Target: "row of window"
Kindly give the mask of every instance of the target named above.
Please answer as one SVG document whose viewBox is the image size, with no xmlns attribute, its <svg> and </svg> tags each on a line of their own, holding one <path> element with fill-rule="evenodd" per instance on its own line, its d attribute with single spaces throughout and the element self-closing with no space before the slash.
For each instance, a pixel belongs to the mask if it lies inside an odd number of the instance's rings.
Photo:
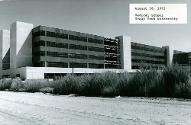
<svg viewBox="0 0 191 125">
<path fill-rule="evenodd" d="M 46 35 L 50 37 L 55 37 L 59 38 L 68 39 L 68 34 L 58 33 L 48 31 L 47 30 Z"/>
<path fill-rule="evenodd" d="M 45 36 L 45 31 L 39 30 L 41 31 L 35 32 L 32 33 L 33 37 L 41 36 Z"/>
<path fill-rule="evenodd" d="M 90 43 L 94 43 L 103 44 L 103 40 L 98 39 L 88 38 L 88 42 Z"/>
<path fill-rule="evenodd" d="M 47 56 L 58 57 L 68 58 L 68 53 L 65 53 L 61 52 L 63 53 L 59 52 L 49 52 L 48 50 L 47 55 Z"/>
<path fill-rule="evenodd" d="M 83 50 L 87 50 L 87 46 L 85 46 L 79 45 L 71 44 L 69 45 L 69 49 L 74 49 Z"/>
<path fill-rule="evenodd" d="M 37 32 L 33 32 L 33 37 L 40 36 L 44 36 L 53 37 L 66 39 L 80 41 L 85 42 L 89 41 L 88 42 L 92 43 L 103 44 L 103 40 L 91 38 L 86 39 L 88 38 L 86 37 L 78 36 L 74 35 L 70 35 L 62 33 L 59 33 L 47 31 L 46 31 L 41 30 Z"/>
<path fill-rule="evenodd" d="M 132 52 L 132 54 L 131 52 L 132 56 L 136 56 L 147 57 L 160 59 L 164 59 L 166 57 L 164 56 L 157 56 L 149 54 L 144 53 L 140 53 Z"/>
<path fill-rule="evenodd" d="M 105 64 L 105 68 L 108 69 L 116 69 L 121 68 L 120 65 L 110 64 Z"/>
<path fill-rule="evenodd" d="M 142 69 L 140 68 L 147 69 L 162 69 L 166 66 L 132 66 L 132 69 Z"/>
<path fill-rule="evenodd" d="M 47 67 L 55 67 L 68 68 L 68 63 L 60 62 L 48 62 L 47 65 Z"/>
<path fill-rule="evenodd" d="M 47 41 L 47 46 L 61 48 L 68 48 L 68 44 L 66 43 L 59 43 Z"/>
<path fill-rule="evenodd" d="M 87 42 L 87 37 L 76 36 L 74 35 L 69 35 L 69 40 L 75 40 L 85 42 Z"/>
<path fill-rule="evenodd" d="M 69 68 L 67 67 L 72 68 L 104 68 L 104 64 L 87 63 L 83 63 L 69 62 L 71 63 L 63 62 L 47 62 L 47 67 L 56 67 Z M 109 69 L 110 68 L 120 68 L 120 65 L 108 64 L 107 65 L 106 63 L 105 68 Z M 39 63 L 34 63 L 34 66 L 39 67 L 45 67 L 45 62 L 37 62 Z"/>
<path fill-rule="evenodd" d="M 34 47 L 42 46 L 46 46 L 46 45 L 50 47 L 64 48 L 68 48 L 68 43 L 60 43 L 47 41 L 45 44 L 45 41 L 41 41 L 43 40 L 36 42 L 34 43 Z M 93 51 L 100 52 L 104 52 L 104 48 L 95 47 L 87 46 L 89 47 L 85 46 L 72 44 L 69 44 L 69 49 L 73 49 L 84 50 Z"/>
<path fill-rule="evenodd" d="M 104 48 L 94 47 L 89 46 L 88 49 L 90 51 L 103 52 L 104 52 Z"/>
<path fill-rule="evenodd" d="M 67 54 L 69 53 L 59 52 L 53 52 L 47 51 L 47 56 L 57 57 L 70 58 L 85 59 L 91 59 L 100 60 L 104 60 L 104 56 L 99 56 L 91 55 L 81 54 L 71 53 Z M 45 56 L 45 51 L 38 51 L 40 52 L 35 52 L 34 55 L 37 56 Z"/>
<path fill-rule="evenodd" d="M 46 46 L 46 45 L 51 47 L 64 48 L 68 48 L 68 44 L 66 43 L 59 43 L 47 41 L 46 42 L 41 40 L 41 41 L 36 42 L 34 43 L 34 47 L 42 46 Z"/>
<path fill-rule="evenodd" d="M 153 47 L 152 49 L 152 47 L 148 48 L 146 46 L 144 47 L 137 45 L 131 45 L 131 48 L 134 49 L 142 50 L 147 51 L 157 52 L 161 52 L 164 53 L 165 51 L 161 48 L 162 49 L 157 49 Z"/>
<path fill-rule="evenodd" d="M 144 60 L 136 59 L 132 59 L 132 62 L 140 63 L 144 63 L 157 64 L 164 64 L 164 62 L 151 60 Z"/>
<path fill-rule="evenodd" d="M 81 54 L 71 53 L 69 54 L 69 58 L 84 59 L 87 59 L 89 57 L 85 54 Z"/>
<path fill-rule="evenodd" d="M 68 34 L 58 33 L 47 31 L 46 32 L 42 30 L 41 30 L 37 32 L 33 32 L 33 37 L 42 36 L 56 37 L 59 38 L 68 39 Z"/>
</svg>

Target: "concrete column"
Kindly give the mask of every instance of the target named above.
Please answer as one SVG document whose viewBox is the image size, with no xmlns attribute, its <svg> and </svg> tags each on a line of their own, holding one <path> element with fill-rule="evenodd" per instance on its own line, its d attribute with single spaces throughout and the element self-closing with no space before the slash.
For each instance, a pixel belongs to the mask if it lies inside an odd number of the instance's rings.
<svg viewBox="0 0 191 125">
<path fill-rule="evenodd" d="M 11 25 L 10 40 L 10 54 L 11 60 L 10 65 L 12 69 L 19 68 L 19 67 L 32 66 L 32 34 L 33 24 L 27 23 L 17 21 Z"/>
<path fill-rule="evenodd" d="M 162 47 L 166 49 L 166 66 L 168 66 L 172 65 L 174 52 L 173 48 L 169 46 L 164 46 Z"/>
<path fill-rule="evenodd" d="M 131 50 L 131 38 L 128 36 L 118 36 L 120 37 L 115 37 L 118 38 L 120 41 L 119 40 L 120 44 L 120 57 L 121 65 L 122 69 L 129 71 L 132 69 L 132 65 Z"/>
<path fill-rule="evenodd" d="M 3 64 L 4 64 L 8 65 L 6 67 L 8 70 L 10 67 L 10 31 L 8 30 L 0 30 L 0 78 L 2 78 L 3 72 Z"/>
</svg>

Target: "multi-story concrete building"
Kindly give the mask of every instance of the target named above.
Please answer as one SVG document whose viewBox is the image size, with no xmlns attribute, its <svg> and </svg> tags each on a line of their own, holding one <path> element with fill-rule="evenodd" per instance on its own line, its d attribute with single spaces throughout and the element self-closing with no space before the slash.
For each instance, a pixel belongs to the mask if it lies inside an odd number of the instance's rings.
<svg viewBox="0 0 191 125">
<path fill-rule="evenodd" d="M 142 68 L 147 69 L 153 68 L 158 69 L 162 69 L 167 66 L 168 62 L 167 61 L 169 57 L 168 55 L 167 57 L 168 52 L 166 47 L 156 47 L 142 44 L 138 43 L 131 43 L 132 64 L 132 69 L 138 69 Z"/>
<path fill-rule="evenodd" d="M 175 51 L 173 59 L 173 64 L 177 65 L 181 67 L 182 67 L 182 69 L 186 70 L 190 72 L 191 72 L 191 52 L 185 52 Z"/>
<path fill-rule="evenodd" d="M 0 53 L 4 55 L 5 51 L 9 50 L 10 54 L 10 63 L 6 63 L 7 65 L 5 70 L 2 70 L 1 76 L 8 77 L 20 77 L 24 79 L 38 79 L 56 76 L 59 75 L 59 76 L 64 75 L 67 73 L 99 73 L 108 71 L 121 72 L 127 71 L 131 72 L 141 68 L 146 68 L 150 67 L 153 68 L 160 69 L 166 66 L 170 63 L 170 54 L 169 47 L 157 47 L 131 42 L 130 37 L 126 36 L 119 36 L 115 38 L 108 38 L 100 36 L 72 31 L 49 27 L 43 26 L 33 27 L 33 24 L 26 23 L 17 21 L 11 25 L 10 32 L 10 38 L 3 39 L 6 33 L 1 33 L 1 44 L 6 42 L 11 45 L 7 47 L 1 46 L 1 50 Z M 2 61 L 0 64 L 3 65 Z"/>
</svg>

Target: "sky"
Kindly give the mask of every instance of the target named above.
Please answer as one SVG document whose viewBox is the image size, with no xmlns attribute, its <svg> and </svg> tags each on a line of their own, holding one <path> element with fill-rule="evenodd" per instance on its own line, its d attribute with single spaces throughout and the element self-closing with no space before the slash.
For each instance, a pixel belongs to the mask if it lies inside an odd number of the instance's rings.
<svg viewBox="0 0 191 125">
<path fill-rule="evenodd" d="M 35 26 L 41 25 L 55 27 L 67 30 L 71 30 L 80 32 L 93 34 L 103 36 L 114 38 L 116 36 L 125 35 L 130 36 L 133 42 L 142 43 L 150 45 L 159 46 L 159 47 L 168 45 L 174 49 L 180 51 L 191 52 L 191 0 L 0 0 L 0 29 L 9 29 L 11 24 L 16 21 L 21 21 L 31 23 Z M 188 7 L 188 23 L 186 24 L 143 24 L 129 24 L 129 3 L 186 3 Z"/>
</svg>

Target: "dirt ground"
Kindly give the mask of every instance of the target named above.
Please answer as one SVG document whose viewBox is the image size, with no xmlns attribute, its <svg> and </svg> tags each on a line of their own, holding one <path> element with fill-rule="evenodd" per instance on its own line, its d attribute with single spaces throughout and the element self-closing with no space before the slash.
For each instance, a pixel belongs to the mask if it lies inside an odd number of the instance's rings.
<svg viewBox="0 0 191 125">
<path fill-rule="evenodd" d="M 48 94 L 36 93 L 9 92 L 0 91 L 0 125 L 155 125 L 191 125 L 191 101 L 173 99 L 161 98 L 133 98 L 127 97 L 111 98 L 89 97 L 76 97 L 71 95 L 67 96 L 56 96 Z"/>
</svg>

